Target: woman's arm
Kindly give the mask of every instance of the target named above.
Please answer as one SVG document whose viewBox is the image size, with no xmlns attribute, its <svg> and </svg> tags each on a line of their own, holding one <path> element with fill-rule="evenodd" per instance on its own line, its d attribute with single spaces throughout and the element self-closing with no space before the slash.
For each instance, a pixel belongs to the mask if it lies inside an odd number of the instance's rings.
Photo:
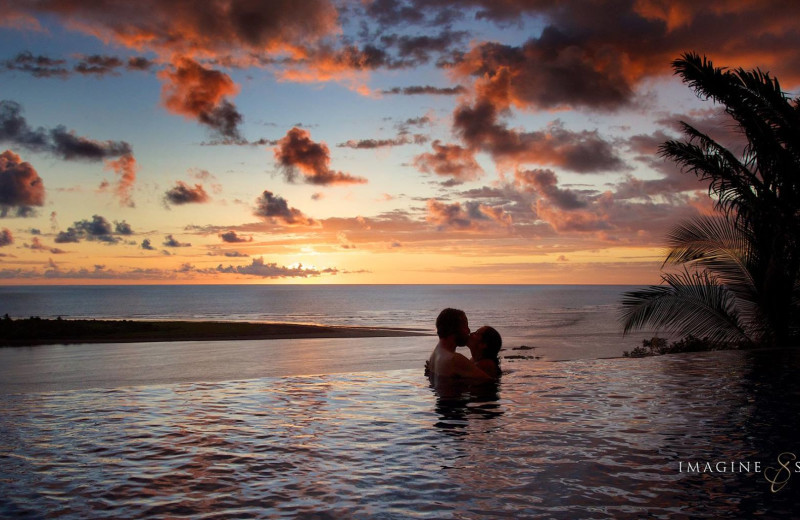
<svg viewBox="0 0 800 520">
<path fill-rule="evenodd" d="M 454 375 L 465 378 L 484 380 L 489 380 L 494 378 L 483 370 L 475 363 L 459 353 L 455 353 L 453 360 L 454 371 Z"/>
</svg>

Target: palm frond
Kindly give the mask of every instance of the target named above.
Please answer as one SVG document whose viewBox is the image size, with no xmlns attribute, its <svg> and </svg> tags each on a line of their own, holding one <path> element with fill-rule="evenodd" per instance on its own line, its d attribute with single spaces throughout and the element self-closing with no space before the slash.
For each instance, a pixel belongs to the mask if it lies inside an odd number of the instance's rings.
<svg viewBox="0 0 800 520">
<path fill-rule="evenodd" d="M 666 236 L 670 250 L 663 264 L 697 264 L 713 272 L 727 285 L 738 285 L 754 287 L 755 283 L 751 271 L 753 265 L 757 260 L 758 252 L 754 250 L 751 237 L 747 231 L 743 230 L 728 218 L 721 216 L 699 216 L 684 221 L 675 226 Z"/>
<path fill-rule="evenodd" d="M 699 95 L 707 99 L 711 98 L 724 104 L 731 87 L 731 76 L 726 68 L 716 68 L 705 56 L 701 58 L 698 53 L 688 52 L 672 62 L 672 66 L 676 73 Z"/>
<path fill-rule="evenodd" d="M 675 226 L 666 236 L 667 243 L 670 249 L 664 263 L 675 265 L 682 264 L 710 272 L 735 295 L 742 320 L 748 322 L 747 329 L 752 328 L 761 316 L 758 305 L 759 299 L 759 280 L 755 276 L 760 270 L 761 253 L 755 246 L 752 234 L 739 226 L 730 218 L 723 216 L 700 216 L 684 221 Z"/>
<path fill-rule="evenodd" d="M 752 340 L 741 322 L 735 296 L 712 275 L 705 271 L 699 272 L 685 272 L 676 274 L 664 273 L 662 278 L 666 285 L 652 286 L 646 289 L 624 293 L 620 318 L 623 323 L 625 334 L 648 326 L 674 333 L 704 337 L 721 342 L 739 342 Z"/>
<path fill-rule="evenodd" d="M 717 197 L 716 205 L 724 212 L 738 214 L 739 210 L 751 207 L 757 200 L 749 182 L 741 175 L 731 174 L 734 170 L 745 167 L 739 163 L 730 163 L 724 155 L 706 152 L 704 148 L 693 143 L 673 140 L 663 143 L 659 148 L 659 154 L 676 162 L 684 172 L 695 174 L 701 180 L 710 181 L 709 192 Z"/>
<path fill-rule="evenodd" d="M 800 105 L 782 91 L 779 81 L 768 73 L 757 69 L 749 71 L 740 68 L 732 71 L 727 69 L 714 67 L 711 61 L 694 53 L 686 53 L 673 63 L 675 71 L 699 96 L 722 103 L 726 111 L 738 124 L 748 142 L 744 153 L 745 161 L 756 178 L 760 178 L 763 186 L 753 185 L 761 196 L 770 195 L 784 200 L 786 205 L 797 204 L 800 199 L 800 177 L 780 173 L 800 170 Z"/>
</svg>

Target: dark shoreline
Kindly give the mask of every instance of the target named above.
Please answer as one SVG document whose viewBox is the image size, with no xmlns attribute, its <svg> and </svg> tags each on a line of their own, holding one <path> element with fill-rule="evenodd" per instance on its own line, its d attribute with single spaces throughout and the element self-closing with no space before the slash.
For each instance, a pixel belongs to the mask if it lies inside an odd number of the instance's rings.
<svg viewBox="0 0 800 520">
<path fill-rule="evenodd" d="M 44 319 L 34 317 L 26 319 L 0 319 L 0 347 L 93 343 L 169 342 L 176 341 L 217 341 L 334 338 L 352 338 L 428 336 L 432 333 L 411 329 L 334 326 L 280 323 L 228 322 L 208 321 L 164 321 Z"/>
</svg>

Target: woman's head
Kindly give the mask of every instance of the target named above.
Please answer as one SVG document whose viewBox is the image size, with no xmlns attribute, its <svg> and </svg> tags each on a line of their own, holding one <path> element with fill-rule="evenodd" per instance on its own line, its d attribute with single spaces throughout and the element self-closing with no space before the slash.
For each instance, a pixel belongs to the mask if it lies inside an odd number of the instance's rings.
<svg viewBox="0 0 800 520">
<path fill-rule="evenodd" d="M 499 333 L 493 327 L 483 326 L 471 334 L 467 345 L 475 359 L 491 359 L 499 362 L 499 352 L 502 347 L 502 339 Z"/>
</svg>

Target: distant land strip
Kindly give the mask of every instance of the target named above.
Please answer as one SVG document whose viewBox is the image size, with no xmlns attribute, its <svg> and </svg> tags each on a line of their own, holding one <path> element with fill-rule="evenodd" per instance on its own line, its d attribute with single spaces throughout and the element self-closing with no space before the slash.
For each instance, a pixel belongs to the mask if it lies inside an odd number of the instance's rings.
<svg viewBox="0 0 800 520">
<path fill-rule="evenodd" d="M 326 338 L 350 338 L 428 336 L 433 334 L 417 329 L 358 327 L 276 323 L 227 322 L 211 321 L 152 321 L 118 320 L 48 319 L 34 317 L 25 319 L 11 319 L 7 317 L 0 320 L 0 346 L 26 346 L 60 344 L 94 343 L 166 342 L 175 341 L 218 341 Z"/>
</svg>

